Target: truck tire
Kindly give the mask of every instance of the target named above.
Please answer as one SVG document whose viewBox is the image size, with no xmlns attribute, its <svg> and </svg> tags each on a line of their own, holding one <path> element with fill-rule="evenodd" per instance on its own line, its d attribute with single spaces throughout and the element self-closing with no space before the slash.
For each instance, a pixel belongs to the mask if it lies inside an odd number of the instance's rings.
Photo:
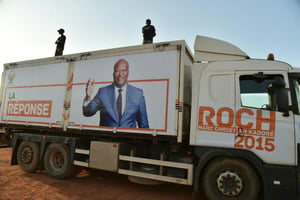
<svg viewBox="0 0 300 200">
<path fill-rule="evenodd" d="M 260 181 L 257 174 L 253 168 L 245 161 L 240 159 L 228 158 L 217 158 L 212 161 L 208 163 L 203 172 L 201 181 L 203 190 L 207 198 L 211 200 L 254 200 L 258 199 L 260 192 Z"/>
<path fill-rule="evenodd" d="M 73 171 L 75 170 L 71 160 L 70 159 L 70 153 L 69 148 L 65 144 L 53 143 L 47 147 L 44 158 L 44 166 L 49 176 L 55 179 L 63 179 L 68 177 L 72 175 Z"/>
<path fill-rule="evenodd" d="M 17 152 L 17 158 L 18 164 L 23 171 L 31 173 L 36 171 L 38 167 L 39 163 L 40 149 L 39 144 L 34 142 L 28 141 L 22 141 L 19 146 Z"/>
</svg>

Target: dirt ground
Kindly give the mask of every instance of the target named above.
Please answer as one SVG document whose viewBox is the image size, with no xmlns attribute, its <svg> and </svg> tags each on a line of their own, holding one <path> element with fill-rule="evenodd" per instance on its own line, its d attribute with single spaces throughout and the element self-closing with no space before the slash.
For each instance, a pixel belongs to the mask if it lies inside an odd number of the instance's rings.
<svg viewBox="0 0 300 200">
<path fill-rule="evenodd" d="M 27 173 L 23 171 L 17 166 L 11 166 L 10 164 L 11 148 L 0 148 L 0 200 L 155 200 L 192 200 L 192 187 L 182 185 L 170 184 L 165 184 L 153 186 L 141 185 L 129 182 L 127 176 L 117 174 L 108 172 L 98 171 L 89 171 L 83 170 L 77 175 L 75 177 L 64 180 L 55 180 L 48 177 L 45 171 L 38 171 L 35 173 Z"/>
</svg>

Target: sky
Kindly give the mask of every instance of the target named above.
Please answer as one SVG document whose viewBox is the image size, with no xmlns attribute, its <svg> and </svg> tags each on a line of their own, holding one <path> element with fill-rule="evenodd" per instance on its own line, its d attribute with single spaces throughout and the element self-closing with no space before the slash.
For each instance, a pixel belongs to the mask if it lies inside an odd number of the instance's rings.
<svg viewBox="0 0 300 200">
<path fill-rule="evenodd" d="M 156 36 L 153 42 L 162 42 L 176 40 L 185 40 L 192 51 L 196 35 L 201 35 L 219 39 L 232 43 L 248 54 L 252 58 L 266 58 L 269 53 L 273 53 L 276 60 L 280 60 L 288 63 L 294 67 L 300 67 L 300 0 L 187 0 L 76 0 L 0 0 L 0 23 L 1 27 L 0 46 L 0 66 L 6 63 L 50 57 L 54 56 L 56 39 L 60 36 L 56 31 L 60 28 L 64 28 L 67 39 L 65 46 L 64 54 L 69 54 L 129 46 L 142 44 L 142 35 L 141 30 L 147 18 L 150 18 L 156 29 Z"/>
</svg>

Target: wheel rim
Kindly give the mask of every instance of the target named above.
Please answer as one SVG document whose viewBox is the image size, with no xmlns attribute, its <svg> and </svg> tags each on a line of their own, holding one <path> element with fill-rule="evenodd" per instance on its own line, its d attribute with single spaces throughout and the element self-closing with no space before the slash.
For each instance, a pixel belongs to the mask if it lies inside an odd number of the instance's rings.
<svg viewBox="0 0 300 200">
<path fill-rule="evenodd" d="M 242 179 L 239 175 L 239 174 L 234 171 L 228 170 L 221 172 L 217 178 L 216 183 L 217 181 L 217 187 L 218 189 L 223 195 L 231 197 L 234 197 L 239 195 L 243 189 L 243 184 Z"/>
<path fill-rule="evenodd" d="M 63 155 L 59 152 L 55 152 L 52 157 L 52 163 L 54 168 L 61 169 L 64 167 L 64 159 Z"/>
<path fill-rule="evenodd" d="M 29 164 L 33 161 L 34 155 L 33 150 L 29 147 L 25 147 L 21 153 L 21 159 L 24 164 Z"/>
</svg>

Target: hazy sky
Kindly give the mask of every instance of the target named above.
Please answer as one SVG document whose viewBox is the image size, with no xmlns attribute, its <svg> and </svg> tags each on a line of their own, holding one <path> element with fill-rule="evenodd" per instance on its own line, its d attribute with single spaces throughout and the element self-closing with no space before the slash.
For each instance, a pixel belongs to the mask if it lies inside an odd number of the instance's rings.
<svg viewBox="0 0 300 200">
<path fill-rule="evenodd" d="M 0 23 L 1 27 L 0 48 L 0 66 L 6 63 L 54 56 L 55 49 L 55 41 L 60 35 L 56 32 L 60 28 L 64 28 L 67 37 L 64 54 L 68 54 L 128 46 L 142 44 L 142 38 L 141 29 L 148 17 L 156 27 L 157 33 L 154 42 L 159 42 L 185 39 L 192 51 L 196 34 L 217 38 L 234 44 L 240 48 L 252 58 L 266 58 L 268 53 L 274 53 L 275 59 L 284 61 L 296 67 L 300 67 L 300 0 L 194 0 L 104 0 L 0 0 Z"/>
</svg>

